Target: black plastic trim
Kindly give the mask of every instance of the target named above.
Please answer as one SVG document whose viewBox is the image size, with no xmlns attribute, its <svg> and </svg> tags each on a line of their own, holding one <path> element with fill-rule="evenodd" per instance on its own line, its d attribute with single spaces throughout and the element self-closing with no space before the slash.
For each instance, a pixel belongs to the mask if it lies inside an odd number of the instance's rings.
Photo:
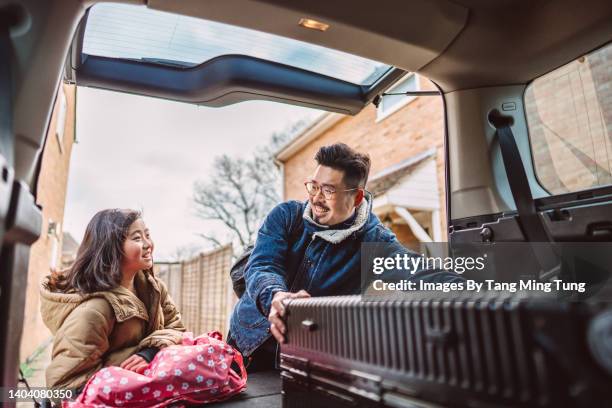
<svg viewBox="0 0 612 408">
<path fill-rule="evenodd" d="M 393 85 L 408 72 L 398 68 L 390 68 L 383 76 L 374 83 L 368 87 L 363 85 L 362 87 L 366 95 L 365 100 L 367 104 L 371 103 L 374 99 L 376 97 L 381 94 L 387 89 Z"/>
<path fill-rule="evenodd" d="M 588 204 L 600 202 L 612 201 L 612 186 L 604 186 L 551 196 L 539 198 L 535 200 L 536 207 L 540 210 L 545 210 L 569 206 L 572 206 Z"/>
<path fill-rule="evenodd" d="M 560 203 L 554 207 L 539 211 L 538 215 L 552 239 L 561 242 L 612 242 L 612 220 L 609 215 L 612 211 L 612 201 L 608 200 L 593 201 L 587 204 L 582 201 L 577 201 L 572 205 L 564 205 Z M 499 242 L 516 241 L 527 241 L 518 226 L 517 212 L 508 212 L 467 217 L 459 220 L 453 220 L 451 230 L 450 239 L 454 242 L 477 242 L 481 241 L 480 233 L 485 226 L 493 231 L 493 241 Z"/>
<path fill-rule="evenodd" d="M 75 77 L 77 85 L 101 88 L 117 91 L 138 94 L 215 107 L 219 107 L 248 100 L 262 99 L 282 101 L 325 109 L 346 114 L 357 114 L 366 104 L 365 94 L 360 86 L 289 66 L 243 55 L 224 55 L 192 68 L 177 68 L 151 63 L 86 55 L 79 67 L 75 68 Z"/>
</svg>

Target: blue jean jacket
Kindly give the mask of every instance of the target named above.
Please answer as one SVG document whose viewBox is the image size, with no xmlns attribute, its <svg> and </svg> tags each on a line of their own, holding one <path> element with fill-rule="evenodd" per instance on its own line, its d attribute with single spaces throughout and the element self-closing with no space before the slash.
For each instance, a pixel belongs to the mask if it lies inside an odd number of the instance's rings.
<svg viewBox="0 0 612 408">
<path fill-rule="evenodd" d="M 384 226 L 371 211 L 372 198 L 368 197 L 357 209 L 353 225 L 345 229 L 332 230 L 313 221 L 309 202 L 290 201 L 279 204 L 270 212 L 259 230 L 253 251 L 245 269 L 246 291 L 234 308 L 230 321 L 230 336 L 244 356 L 248 356 L 271 336 L 267 319 L 273 294 L 279 291 L 296 292 L 303 288 L 312 296 L 322 296 L 359 294 L 361 286 L 361 265 L 360 252 L 362 242 L 396 243 L 402 251 L 410 252 L 398 244 L 394 234 Z M 449 280 L 448 276 L 439 278 L 433 280 Z"/>
</svg>

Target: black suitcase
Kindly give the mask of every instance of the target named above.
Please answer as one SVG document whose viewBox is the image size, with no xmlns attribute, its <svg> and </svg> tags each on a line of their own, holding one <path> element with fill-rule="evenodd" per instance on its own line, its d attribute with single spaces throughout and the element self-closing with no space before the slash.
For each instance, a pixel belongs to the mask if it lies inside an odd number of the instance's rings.
<svg viewBox="0 0 612 408">
<path fill-rule="evenodd" d="M 416 407 L 433 406 L 456 407 L 562 407 L 567 406 L 612 407 L 612 372 L 604 360 L 612 358 L 612 318 L 610 310 L 601 304 L 573 303 L 528 298 L 521 295 L 491 294 L 478 296 L 462 295 L 456 297 L 431 294 L 408 300 L 384 301 L 361 301 L 359 296 L 329 297 L 291 300 L 287 307 L 287 342 L 281 346 L 281 368 L 283 407 Z M 599 332 L 593 330 L 593 319 L 598 319 Z"/>
</svg>

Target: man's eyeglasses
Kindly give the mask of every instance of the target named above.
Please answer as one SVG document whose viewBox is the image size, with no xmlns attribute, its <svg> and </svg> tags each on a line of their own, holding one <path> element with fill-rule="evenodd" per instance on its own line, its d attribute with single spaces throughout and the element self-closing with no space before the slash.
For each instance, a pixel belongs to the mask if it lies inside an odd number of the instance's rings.
<svg viewBox="0 0 612 408">
<path fill-rule="evenodd" d="M 357 190 L 360 188 L 356 188 L 341 190 L 336 190 L 336 188 L 332 186 L 326 185 L 321 186 L 311 181 L 306 181 L 304 184 L 309 195 L 312 197 L 316 196 L 320 191 L 326 200 L 332 200 L 336 192 L 341 191 L 339 192 L 344 192 Z"/>
</svg>

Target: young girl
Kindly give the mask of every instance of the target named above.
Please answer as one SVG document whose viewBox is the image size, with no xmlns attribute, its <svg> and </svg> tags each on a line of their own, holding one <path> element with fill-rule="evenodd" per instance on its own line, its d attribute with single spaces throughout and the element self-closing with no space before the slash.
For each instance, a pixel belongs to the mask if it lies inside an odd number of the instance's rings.
<svg viewBox="0 0 612 408">
<path fill-rule="evenodd" d="M 138 212 L 132 210 L 110 209 L 98 212 L 88 225 L 74 264 L 63 273 L 53 273 L 44 280 L 41 290 L 41 311 L 44 322 L 54 335 L 52 360 L 46 371 L 47 388 L 80 390 L 92 374 L 105 366 L 117 366 L 141 373 L 159 349 L 171 345 L 180 344 L 185 330 L 178 312 L 163 282 L 152 274 L 153 263 L 152 256 L 154 246 L 146 226 Z"/>
</svg>

